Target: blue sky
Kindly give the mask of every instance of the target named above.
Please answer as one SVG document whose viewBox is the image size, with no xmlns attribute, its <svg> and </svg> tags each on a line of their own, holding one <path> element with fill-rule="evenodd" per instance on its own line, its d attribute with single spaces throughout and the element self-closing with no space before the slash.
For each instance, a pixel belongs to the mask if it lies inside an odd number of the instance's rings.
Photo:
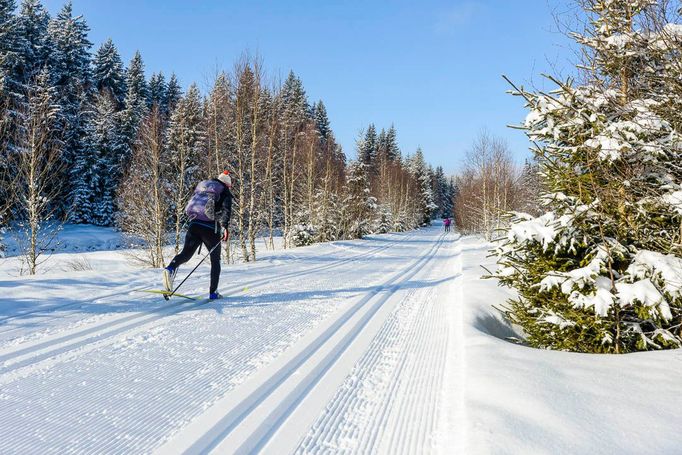
<svg viewBox="0 0 682 455">
<path fill-rule="evenodd" d="M 507 140 L 519 162 L 528 155 L 525 135 L 505 125 L 522 121 L 526 114 L 520 100 L 504 93 L 509 87 L 500 74 L 505 74 L 520 84 L 543 86 L 540 73 L 550 71 L 554 65 L 566 72 L 570 55 L 565 38 L 556 32 L 552 12 L 562 5 L 562 0 L 412 1 L 252 1 L 102 0 L 73 0 L 74 14 L 83 14 L 91 28 L 90 37 L 95 49 L 110 36 L 127 62 L 138 48 L 143 57 L 148 75 L 159 70 L 169 73 L 175 71 L 184 87 L 195 80 L 203 90 L 216 68 L 229 69 L 244 50 L 260 55 L 270 76 L 284 78 L 291 68 L 301 78 L 311 101 L 324 100 L 335 134 L 349 156 L 355 156 L 354 141 L 359 131 L 371 121 L 379 128 L 395 124 L 403 152 L 411 153 L 420 145 L 428 161 L 451 172 L 457 169 L 467 148 L 482 128 Z M 44 0 L 52 14 L 64 4 L 63 0 Z"/>
</svg>

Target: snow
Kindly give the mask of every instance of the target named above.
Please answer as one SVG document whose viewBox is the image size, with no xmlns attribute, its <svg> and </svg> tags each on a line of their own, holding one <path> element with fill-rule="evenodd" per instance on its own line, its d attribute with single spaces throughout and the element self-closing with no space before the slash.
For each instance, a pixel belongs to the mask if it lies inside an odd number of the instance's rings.
<svg viewBox="0 0 682 455">
<path fill-rule="evenodd" d="M 663 202 L 664 202 L 671 206 L 677 213 L 682 215 L 682 191 L 676 191 L 671 193 L 667 194 L 662 197 Z"/>
<path fill-rule="evenodd" d="M 657 308 L 660 312 L 662 317 L 666 320 L 672 319 L 672 315 L 668 303 L 660 292 L 648 278 L 631 283 L 616 283 L 616 287 L 619 301 L 622 306 L 633 305 L 636 300 L 649 307 Z"/>
<path fill-rule="evenodd" d="M 159 287 L 160 271 L 140 268 L 127 261 L 126 251 L 81 251 L 98 245 L 82 236 L 76 253 L 57 253 L 50 259 L 51 271 L 34 277 L 11 276 L 13 258 L 0 262 L 0 452 L 5 453 L 298 453 L 335 453 L 598 454 L 677 453 L 682 439 L 678 427 L 682 350 L 621 355 L 590 355 L 536 350 L 508 340 L 524 338 L 496 310 L 513 294 L 480 276 L 495 267 L 488 255 L 490 245 L 476 238 L 443 233 L 441 225 L 412 232 L 369 236 L 366 240 L 334 242 L 290 250 L 261 251 L 259 262 L 224 266 L 219 290 L 227 297 L 219 302 L 175 300 L 168 302 L 135 289 Z M 668 256 L 642 253 L 631 275 L 641 281 L 672 273 L 677 265 Z M 208 267 L 201 266 L 183 288 L 183 293 L 204 295 L 208 282 Z M 64 270 L 63 264 L 75 256 L 87 259 L 95 270 Z M 622 292 L 648 299 L 649 287 L 633 284 Z M 544 321 L 559 326 L 570 322 L 549 314 Z M 182 277 L 199 258 L 179 270 Z M 113 234 L 101 229 L 103 240 Z"/>
<path fill-rule="evenodd" d="M 472 238 L 462 240 L 462 276 L 457 283 L 461 299 L 461 324 L 463 344 L 460 348 L 463 390 L 452 390 L 449 399 L 454 402 L 463 398 L 460 412 L 453 416 L 452 427 L 460 417 L 464 425 L 457 427 L 454 438 L 464 438 L 466 442 L 458 453 L 476 454 L 636 454 L 647 453 L 678 454 L 682 437 L 679 433 L 679 399 L 682 389 L 679 378 L 682 373 L 682 350 L 676 350 L 618 355 L 596 355 L 537 350 L 506 341 L 508 337 L 522 338 L 522 334 L 506 323 L 492 306 L 499 307 L 511 296 L 508 290 L 499 288 L 491 281 L 480 279 L 482 265 L 493 269 L 492 260 L 485 257 L 485 244 Z"/>
<path fill-rule="evenodd" d="M 549 212 L 540 217 L 526 220 L 511 224 L 507 234 L 509 240 L 515 240 L 521 242 L 525 242 L 534 241 L 538 242 L 546 249 L 555 242 L 558 232 L 557 230 L 558 224 L 553 213 Z"/>
<path fill-rule="evenodd" d="M 599 159 L 606 161 L 614 161 L 620 158 L 621 152 L 624 148 L 629 148 L 628 144 L 620 141 L 616 138 L 603 135 L 599 135 L 586 141 L 584 146 L 595 148 L 599 148 Z"/>
<path fill-rule="evenodd" d="M 64 253 L 67 252 L 71 253 L 100 250 L 101 251 L 113 250 L 125 248 L 128 243 L 121 233 L 112 228 L 89 225 L 69 224 L 65 224 L 61 229 L 59 233 L 58 239 L 53 248 L 56 252 Z M 6 235 L 7 251 L 7 256 L 15 256 L 19 253 L 18 246 L 22 239 L 21 235 L 11 231 Z"/>
<path fill-rule="evenodd" d="M 640 250 L 635 256 L 626 273 L 635 279 L 640 279 L 652 276 L 662 280 L 663 289 L 673 297 L 678 298 L 682 296 L 682 260 L 674 255 L 669 255 L 647 250 Z"/>
</svg>

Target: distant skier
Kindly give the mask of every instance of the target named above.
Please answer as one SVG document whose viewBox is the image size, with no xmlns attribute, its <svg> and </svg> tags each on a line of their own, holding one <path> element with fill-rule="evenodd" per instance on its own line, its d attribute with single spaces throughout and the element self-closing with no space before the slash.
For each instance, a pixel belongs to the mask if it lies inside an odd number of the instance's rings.
<svg viewBox="0 0 682 455">
<path fill-rule="evenodd" d="M 232 183 L 229 171 L 225 171 L 216 178 L 200 182 L 196 187 L 194 193 L 185 210 L 190 220 L 182 251 L 176 256 L 164 270 L 164 285 L 167 291 L 173 291 L 173 281 L 177 273 L 178 267 L 189 260 L 203 242 L 210 252 L 211 270 L 209 296 L 210 300 L 223 298 L 217 291 L 221 268 L 220 263 L 221 248 L 217 246 L 222 241 L 227 241 L 229 236 L 228 228 L 231 215 L 232 195 L 230 191 Z"/>
<path fill-rule="evenodd" d="M 447 232 L 445 233 L 450 232 L 451 220 L 448 216 L 444 220 L 444 231 Z"/>
</svg>

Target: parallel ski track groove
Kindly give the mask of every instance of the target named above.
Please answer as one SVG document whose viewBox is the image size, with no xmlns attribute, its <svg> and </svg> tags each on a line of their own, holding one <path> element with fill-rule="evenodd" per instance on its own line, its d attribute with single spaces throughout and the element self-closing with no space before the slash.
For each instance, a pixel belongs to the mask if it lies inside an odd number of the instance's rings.
<svg viewBox="0 0 682 455">
<path fill-rule="evenodd" d="M 357 375 L 356 382 L 377 371 L 378 363 L 386 360 L 386 353 L 382 348 L 387 347 L 385 342 L 380 346 L 370 346 L 369 351 L 361 358 L 354 371 L 365 372 L 365 376 L 361 373 Z M 342 422 L 345 412 L 327 412 L 320 423 L 312 424 L 317 433 L 328 438 L 322 441 L 322 446 L 336 446 L 329 438 L 335 436 L 334 432 L 323 430 L 334 428 L 342 428 Z M 337 408 L 347 411 L 352 408 L 357 412 L 359 407 L 363 407 L 363 403 L 355 394 L 349 395 L 341 388 L 342 392 L 337 394 L 327 407 L 328 411 Z M 394 320 L 395 312 L 388 319 L 377 334 L 375 339 L 391 340 L 399 336 L 399 324 Z M 389 408 L 394 396 L 394 387 L 390 387 L 382 394 Z M 352 433 L 348 435 L 349 439 L 354 440 L 361 438 L 363 434 L 357 432 L 363 429 L 356 425 L 351 429 Z M 402 370 L 404 362 L 404 356 L 402 356 L 397 366 L 396 371 Z M 307 446 L 315 439 L 304 438 L 301 444 Z M 405 299 L 409 300 L 416 291 L 412 289 Z M 375 426 L 370 423 L 363 428 L 369 428 Z M 379 416 L 375 414 L 373 420 L 377 420 Z M 295 453 L 306 453 L 299 450 Z M 410 316 L 414 319 L 414 311 Z M 380 349 L 372 349 L 377 347 Z"/>
<path fill-rule="evenodd" d="M 430 449 L 435 449 L 434 439 L 437 435 L 440 408 L 434 405 L 423 407 L 424 403 L 437 404 L 437 398 L 442 390 L 445 371 L 448 338 L 447 333 L 448 328 L 445 316 L 445 305 L 439 301 L 432 299 L 424 317 L 420 320 L 421 328 L 415 327 L 408 339 L 406 354 L 414 359 L 410 372 L 402 383 L 404 392 L 398 395 L 405 398 L 398 405 L 391 408 L 389 418 L 381 428 L 394 428 L 387 442 L 373 449 L 390 453 L 422 453 Z M 419 417 L 416 422 L 415 429 L 415 416 Z M 429 356 L 428 353 L 437 353 Z M 456 277 L 461 275 L 457 272 Z"/>
<path fill-rule="evenodd" d="M 169 400 L 164 403 L 164 411 L 169 414 L 177 414 L 179 410 L 187 406 L 187 402 L 182 395 L 177 395 L 175 399 Z M 238 370 L 230 371 L 223 375 L 211 377 L 211 382 L 218 382 L 222 380 L 229 380 L 238 377 L 244 373 L 249 371 L 249 368 L 244 367 Z M 142 418 L 141 421 L 145 423 L 149 434 L 154 434 L 158 429 L 158 425 L 153 423 L 154 410 L 150 410 L 149 419 Z M 177 374 L 177 380 L 172 383 L 165 385 L 172 390 L 179 390 L 183 384 L 185 375 L 183 374 Z M 243 352 L 240 356 L 229 359 L 230 363 L 243 365 L 242 360 L 248 360 L 253 353 L 251 352 Z M 106 427 L 102 427 L 98 433 L 93 433 L 90 435 L 93 440 L 99 435 L 98 441 L 106 440 L 107 435 L 107 431 Z M 99 453 L 106 452 L 110 445 L 116 443 L 111 440 L 108 446 L 100 447 L 93 443 L 91 445 L 94 451 Z M 148 374 L 139 376 L 138 379 L 153 381 L 156 376 L 156 372 L 152 370 Z M 131 409 L 149 409 L 146 402 L 137 402 Z M 81 414 L 79 409 L 75 409 L 68 413 L 64 412 L 62 415 L 66 417 L 70 417 Z M 272 337 L 261 339 L 261 343 L 266 343 L 275 337 L 275 333 Z M 90 391 L 96 394 L 101 389 L 95 388 Z M 294 329 L 298 328 L 304 324 L 300 324 L 297 326 L 289 326 Z M 190 371 L 191 367 L 189 365 L 184 371 Z M 84 448 L 83 448 L 85 454 L 89 452 Z M 190 419 L 196 417 L 191 415 Z"/>
<path fill-rule="evenodd" d="M 16 358 L 28 355 L 75 339 L 75 341 L 62 347 L 57 347 L 46 352 L 11 364 L 0 369 L 0 376 L 37 363 L 43 360 L 80 348 L 97 341 L 117 335 L 175 314 L 193 309 L 207 302 L 207 300 L 201 300 L 196 302 L 182 303 L 170 307 L 162 306 L 157 313 L 141 312 L 98 324 L 88 326 L 83 329 L 63 336 L 54 340 L 50 340 L 28 347 L 21 349 L 21 345 L 8 350 L 8 353 L 0 355 L 0 364 Z M 256 288 L 272 283 L 337 267 L 367 256 L 372 256 L 389 248 L 394 244 L 404 241 L 415 235 L 411 234 L 365 252 L 338 260 L 331 263 L 281 275 L 275 278 L 255 279 L 227 289 L 226 296 L 233 295 L 243 290 L 245 286 Z M 79 343 L 78 338 L 89 335 L 93 335 Z"/>
<path fill-rule="evenodd" d="M 108 434 L 107 426 L 99 427 L 99 432 L 89 434 L 90 441 L 87 446 L 79 448 L 79 452 L 86 453 L 109 453 L 109 448 L 115 453 L 116 440 L 107 439 Z M 187 406 L 187 402 L 182 395 L 177 394 L 175 399 L 166 401 L 164 409 L 167 414 L 177 414 L 178 410 Z M 160 424 L 155 424 L 153 417 L 153 410 L 150 410 L 149 419 L 142 418 L 141 421 L 145 423 L 146 433 L 152 435 L 157 432 Z M 248 370 L 248 368 L 242 368 L 223 375 L 211 377 L 211 382 L 217 382 L 223 379 L 230 379 L 239 376 Z M 184 380 L 185 374 L 178 374 L 175 382 L 168 384 L 164 384 L 171 390 L 180 390 Z M 147 374 L 136 378 L 152 382 L 156 376 L 155 371 L 149 371 Z M 248 359 L 251 353 L 247 352 L 235 358 L 230 359 L 230 363 L 241 364 L 240 359 Z M 149 409 L 147 403 L 141 402 L 137 402 L 128 410 L 143 409 Z M 63 417 L 72 417 L 76 415 L 80 415 L 80 409 L 74 409 L 69 412 L 62 412 Z M 59 435 L 59 430 L 45 432 L 45 437 L 56 439 Z M 30 446 L 25 445 L 20 447 L 12 446 L 12 450 L 25 448 L 30 451 Z M 99 388 L 91 389 L 90 393 L 97 395 L 100 390 Z M 109 441 L 105 445 L 100 447 L 98 443 L 102 441 Z M 261 339 L 262 343 L 267 343 L 271 338 Z M 190 371 L 192 367 L 188 366 L 182 371 Z M 189 417 L 190 421 L 194 416 Z M 143 418 L 146 413 L 142 413 Z M 2 445 L 0 442 L 0 449 Z"/>
<path fill-rule="evenodd" d="M 346 324 L 352 315 L 368 304 L 372 304 L 372 310 L 336 345 L 334 350 L 320 362 L 314 376 L 295 388 L 293 392 L 283 399 L 284 409 L 275 409 L 256 429 L 248 440 L 249 448 L 233 448 L 236 453 L 256 453 L 267 443 L 274 430 L 280 427 L 287 418 L 306 396 L 308 392 L 334 364 L 334 360 L 349 347 L 379 308 L 399 289 L 400 285 L 413 277 L 434 257 L 443 243 L 445 237 L 442 233 L 427 253 L 371 291 L 362 299 L 343 313 L 329 330 L 319 336 L 298 355 L 280 369 L 272 379 L 277 379 L 267 383 L 248 396 L 241 399 L 234 412 L 228 414 L 220 421 L 198 438 L 187 453 L 207 453 L 214 449 L 250 414 L 287 380 L 292 376 L 301 365 L 323 346 L 330 336 Z"/>
<path fill-rule="evenodd" d="M 435 335 L 427 328 L 435 328 L 442 320 L 442 305 L 427 299 L 419 299 L 430 302 L 425 317 L 418 317 L 425 308 L 410 301 L 417 291 L 412 289 L 386 320 L 367 351 L 349 374 L 318 420 L 314 423 L 309 434 L 303 437 L 295 453 L 300 454 L 312 453 L 330 448 L 341 451 L 351 449 L 333 439 L 360 441 L 354 450 L 363 453 L 401 453 L 421 453 L 426 447 L 426 440 L 414 440 L 415 435 L 434 433 L 435 407 L 430 408 L 431 412 L 416 424 L 431 433 L 414 430 L 415 411 L 424 403 L 435 403 L 432 394 L 439 390 L 440 374 L 444 367 L 445 351 L 441 346 L 435 351 L 443 353 L 437 358 L 427 355 L 431 348 L 431 338 Z M 370 413 L 370 420 L 357 423 L 348 427 L 346 416 Z M 377 390 L 375 380 L 380 379 L 387 363 L 392 370 L 390 379 Z M 362 394 L 363 388 L 373 387 L 372 392 L 382 395 L 367 401 Z M 388 450 L 382 442 L 386 428 L 393 429 Z M 409 381 L 415 371 L 433 373 L 429 375 L 419 374 L 420 381 Z M 418 359 L 406 372 L 405 367 L 407 359 Z M 409 445 L 402 446 L 395 441 L 407 438 L 411 438 Z M 428 365 L 420 365 L 419 360 L 431 359 Z M 403 394 L 396 393 L 400 387 L 409 389 Z M 440 337 L 439 341 L 444 343 L 448 337 Z M 399 352 L 398 359 L 394 359 L 396 348 Z M 407 403 L 399 401 L 401 396 L 406 398 Z M 405 425 L 409 418 L 411 431 Z M 422 383 L 428 375 L 428 385 Z M 432 295 L 434 290 L 429 290 L 427 294 Z"/>
</svg>

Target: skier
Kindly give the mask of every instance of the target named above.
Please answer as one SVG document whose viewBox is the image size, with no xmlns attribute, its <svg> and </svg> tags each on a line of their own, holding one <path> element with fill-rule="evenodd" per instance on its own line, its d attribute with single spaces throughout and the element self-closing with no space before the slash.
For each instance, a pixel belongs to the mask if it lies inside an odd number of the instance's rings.
<svg viewBox="0 0 682 455">
<path fill-rule="evenodd" d="M 190 223 L 186 235 L 183 249 L 169 264 L 164 270 L 164 285 L 167 291 L 173 291 L 173 282 L 179 266 L 188 261 L 200 246 L 202 242 L 210 252 L 211 269 L 209 299 L 213 300 L 222 298 L 217 289 L 221 269 L 220 262 L 220 241 L 227 241 L 229 236 L 228 229 L 231 214 L 232 198 L 231 189 L 232 183 L 229 171 L 224 171 L 217 178 L 200 182 L 196 187 L 193 196 L 187 205 L 186 212 L 190 219 Z"/>
<path fill-rule="evenodd" d="M 444 229 L 446 233 L 449 232 L 450 232 L 451 221 L 449 217 L 446 217 L 444 221 Z"/>
</svg>

